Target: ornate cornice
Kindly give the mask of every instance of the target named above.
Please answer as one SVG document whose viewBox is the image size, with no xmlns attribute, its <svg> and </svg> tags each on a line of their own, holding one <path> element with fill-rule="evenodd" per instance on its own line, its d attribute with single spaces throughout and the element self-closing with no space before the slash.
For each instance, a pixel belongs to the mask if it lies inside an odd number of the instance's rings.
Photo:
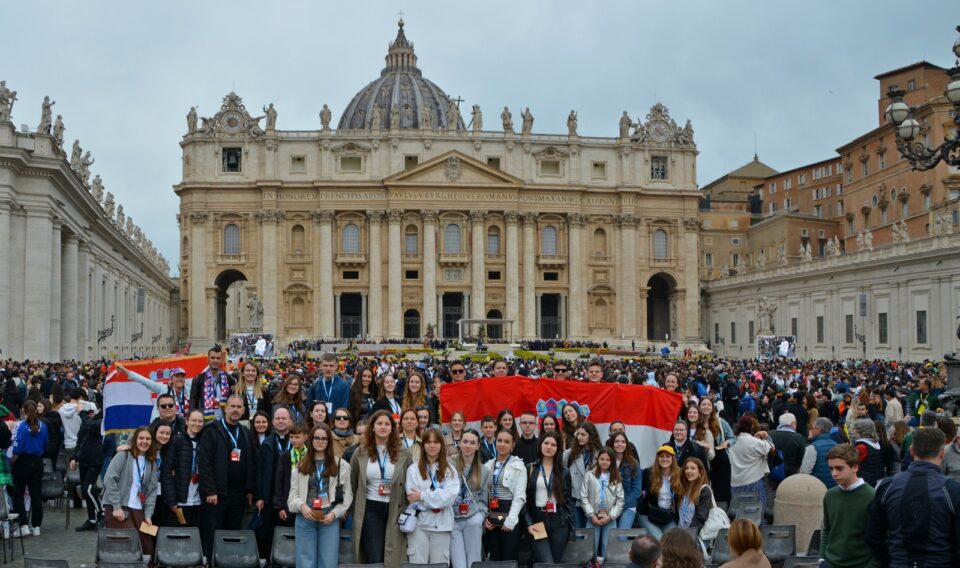
<svg viewBox="0 0 960 568">
<path fill-rule="evenodd" d="M 285 217 L 285 212 L 281 210 L 269 209 L 265 209 L 258 212 L 254 215 L 255 220 L 260 223 L 278 223 L 283 221 Z"/>
<path fill-rule="evenodd" d="M 205 224 L 209 218 L 209 214 L 205 212 L 190 212 L 188 214 L 191 224 L 200 225 Z"/>
<path fill-rule="evenodd" d="M 534 212 L 526 212 L 522 214 L 523 220 L 525 224 L 532 225 L 536 224 L 538 220 L 539 214 Z"/>
</svg>

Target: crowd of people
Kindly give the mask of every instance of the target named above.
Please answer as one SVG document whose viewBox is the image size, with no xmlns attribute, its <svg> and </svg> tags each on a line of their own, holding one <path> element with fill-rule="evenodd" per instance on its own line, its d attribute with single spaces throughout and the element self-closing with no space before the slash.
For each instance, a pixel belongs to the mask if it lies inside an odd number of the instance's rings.
<svg viewBox="0 0 960 568">
<path fill-rule="evenodd" d="M 227 372 L 223 351 L 216 345 L 207 354 L 208 368 L 194 378 L 175 368 L 168 384 L 156 382 L 121 366 L 117 370 L 156 393 L 156 418 L 127 436 L 100 435 L 107 362 L 43 364 L 6 361 L 0 372 L 0 449 L 11 448 L 12 466 L 0 459 L 0 482 L 8 485 L 15 511 L 25 520 L 18 536 L 38 535 L 44 518 L 40 499 L 33 500 L 28 517 L 24 495 L 39 496 L 44 462 L 63 463 L 76 477 L 77 497 L 85 502 L 88 517 L 76 530 L 147 525 L 199 527 L 204 554 L 210 559 L 214 530 L 254 528 L 262 558 L 268 558 L 275 526 L 295 528 L 297 566 L 336 566 L 341 530 L 352 534 L 354 561 L 360 563 L 439 563 L 465 568 L 480 560 L 517 560 L 522 550 L 531 550 L 529 562 L 560 563 L 574 528 L 594 530 L 596 558 L 602 558 L 610 529 L 644 527 L 649 537 L 635 540 L 631 556 L 637 566 L 699 567 L 717 531 L 716 505 L 741 492 L 756 493 L 770 510 L 777 486 L 788 476 L 805 473 L 827 486 L 820 556 L 831 567 L 960 566 L 960 445 L 955 424 L 939 405 L 946 372 L 935 362 L 680 359 L 676 360 L 497 360 L 487 364 L 426 358 L 414 361 L 325 354 L 317 360 L 302 358 L 246 361 Z M 624 422 L 614 421 L 602 432 L 573 405 L 562 406 L 556 415 L 493 408 L 474 430 L 456 409 L 440 419 L 439 394 L 448 383 L 511 375 L 557 380 L 649 385 L 681 394 L 671 437 L 652 452 L 630 437 Z M 738 555 L 731 566 L 764 566 L 757 527 L 740 518 L 729 529 L 730 546 Z M 674 528 L 698 529 L 704 546 Z M 153 553 L 153 537 L 140 532 L 144 553 Z"/>
</svg>

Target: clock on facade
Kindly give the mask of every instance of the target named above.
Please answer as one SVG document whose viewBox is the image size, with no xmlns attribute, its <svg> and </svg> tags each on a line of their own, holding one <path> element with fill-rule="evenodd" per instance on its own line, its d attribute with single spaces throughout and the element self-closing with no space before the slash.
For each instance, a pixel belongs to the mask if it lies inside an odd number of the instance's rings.
<svg viewBox="0 0 960 568">
<path fill-rule="evenodd" d="M 242 127 L 244 121 L 242 116 L 239 112 L 233 111 L 228 111 L 221 116 L 221 127 L 228 132 L 238 132 Z"/>
<path fill-rule="evenodd" d="M 665 142 L 669 136 L 669 127 L 667 123 L 660 120 L 656 120 L 649 124 L 649 135 L 652 140 L 659 143 Z"/>
</svg>

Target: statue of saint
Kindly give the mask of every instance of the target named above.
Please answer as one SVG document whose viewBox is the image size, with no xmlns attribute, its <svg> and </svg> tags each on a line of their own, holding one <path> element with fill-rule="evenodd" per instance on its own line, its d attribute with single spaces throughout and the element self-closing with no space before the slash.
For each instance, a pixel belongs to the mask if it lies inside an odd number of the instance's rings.
<svg viewBox="0 0 960 568">
<path fill-rule="evenodd" d="M 197 121 L 198 117 L 195 106 L 193 106 L 188 113 L 186 118 L 187 120 L 188 134 L 194 134 L 197 130 Z"/>
<path fill-rule="evenodd" d="M 781 266 L 786 266 L 788 262 L 787 259 L 787 250 L 785 242 L 781 240 L 778 246 L 778 264 Z"/>
<path fill-rule="evenodd" d="M 80 165 L 79 174 L 85 185 L 88 184 L 90 173 L 90 167 L 95 161 L 95 159 L 91 157 L 90 151 L 87 151 L 83 157 L 80 161 Z"/>
<path fill-rule="evenodd" d="M 534 120 L 532 113 L 530 111 L 529 107 L 526 107 L 522 114 L 522 127 L 521 134 L 529 134 L 532 132 L 532 128 Z"/>
<path fill-rule="evenodd" d="M 457 131 L 459 126 L 460 112 L 456 101 L 451 98 L 448 98 L 447 125 L 448 130 Z"/>
<path fill-rule="evenodd" d="M 17 92 L 9 89 L 6 85 L 6 81 L 0 81 L 0 122 L 9 122 L 11 119 L 12 108 L 16 98 Z"/>
<path fill-rule="evenodd" d="M 124 225 L 125 219 L 124 208 L 122 204 L 117 206 L 115 224 L 118 228 L 122 230 Z"/>
<path fill-rule="evenodd" d="M 834 254 L 835 256 L 839 256 L 842 254 L 843 250 L 840 243 L 839 238 L 835 235 L 833 240 L 834 248 Z"/>
<path fill-rule="evenodd" d="M 263 107 L 263 111 L 265 112 L 266 122 L 266 131 L 274 131 L 276 126 L 277 112 L 274 107 L 273 103 L 269 103 L 269 107 Z"/>
<path fill-rule="evenodd" d="M 327 104 L 324 104 L 320 112 L 320 117 L 322 129 L 324 131 L 330 130 L 330 123 L 332 118 L 332 114 Z"/>
<path fill-rule="evenodd" d="M 472 118 L 471 121 L 472 128 L 474 132 L 480 132 L 482 129 L 483 118 L 482 117 L 482 112 L 479 105 L 473 105 L 471 113 Z"/>
<path fill-rule="evenodd" d="M 52 107 L 57 101 L 51 101 L 49 96 L 45 96 L 42 105 L 41 117 L 37 132 L 43 134 L 50 134 L 53 119 L 52 114 Z"/>
<path fill-rule="evenodd" d="M 759 322 L 759 329 L 758 334 L 763 335 L 771 335 L 775 333 L 775 328 L 774 317 L 778 308 L 777 305 L 769 303 L 767 297 L 764 296 L 761 300 L 758 306 L 757 311 Z"/>
<path fill-rule="evenodd" d="M 390 130 L 396 130 L 400 128 L 400 111 L 398 105 L 394 104 L 391 108 L 390 113 Z"/>
<path fill-rule="evenodd" d="M 427 130 L 432 130 L 432 118 L 433 114 L 432 109 L 429 105 L 425 105 L 421 108 L 420 121 L 420 125 L 422 129 Z"/>
<path fill-rule="evenodd" d="M 248 321 L 250 329 L 254 331 L 258 331 L 262 328 L 264 308 L 255 291 L 248 301 L 246 305 L 248 309 Z"/>
<path fill-rule="evenodd" d="M 75 140 L 73 144 L 72 149 L 70 161 L 70 167 L 76 171 L 79 171 L 80 167 L 82 154 L 82 150 L 80 145 L 79 140 Z"/>
<path fill-rule="evenodd" d="M 125 227 L 124 229 L 127 236 L 132 238 L 134 230 L 134 225 L 132 217 L 127 217 Z"/>
<path fill-rule="evenodd" d="M 871 251 L 873 250 L 873 239 L 872 232 L 867 228 L 864 234 L 864 243 L 866 250 Z"/>
<path fill-rule="evenodd" d="M 512 118 L 512 114 L 507 106 L 505 106 L 503 111 L 500 116 L 501 116 L 503 127 L 504 132 L 508 132 L 513 133 L 514 129 Z"/>
<path fill-rule="evenodd" d="M 625 110 L 622 115 L 619 121 L 619 130 L 620 138 L 628 138 L 631 125 L 632 125 L 632 121 L 627 111 Z"/>
<path fill-rule="evenodd" d="M 766 262 L 765 251 L 762 247 L 758 253 L 757 262 L 757 268 L 761 270 L 765 269 Z"/>
<path fill-rule="evenodd" d="M 375 106 L 374 107 L 371 113 L 371 130 L 375 131 L 379 131 L 382 126 L 382 116 L 383 111 L 381 106 Z"/>
<path fill-rule="evenodd" d="M 91 187 L 91 192 L 96 201 L 99 203 L 101 202 L 103 198 L 104 188 L 101 177 L 98 173 L 94 178 Z"/>
<path fill-rule="evenodd" d="M 65 130 L 65 127 L 62 119 L 62 115 L 58 114 L 53 127 L 53 136 L 56 141 L 58 145 L 62 146 L 63 140 L 63 134 Z"/>
<path fill-rule="evenodd" d="M 105 200 L 103 204 L 105 216 L 109 219 L 112 219 L 114 212 L 115 203 L 114 202 L 114 197 L 111 192 L 107 192 Z"/>
<path fill-rule="evenodd" d="M 573 137 L 577 137 L 577 130 L 578 120 L 576 111 L 571 110 L 567 118 L 568 136 Z"/>
<path fill-rule="evenodd" d="M 865 238 L 862 231 L 857 234 L 856 239 L 857 247 L 857 251 L 863 251 L 865 246 Z"/>
</svg>

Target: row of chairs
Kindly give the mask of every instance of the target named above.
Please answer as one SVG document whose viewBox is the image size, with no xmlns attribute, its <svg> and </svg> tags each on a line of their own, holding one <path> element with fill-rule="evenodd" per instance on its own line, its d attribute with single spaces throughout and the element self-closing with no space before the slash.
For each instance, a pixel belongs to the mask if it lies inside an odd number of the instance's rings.
<svg viewBox="0 0 960 568">
<path fill-rule="evenodd" d="M 820 547 L 820 529 L 814 532 L 808 545 L 805 556 L 798 556 L 796 541 L 796 525 L 765 525 L 760 527 L 763 541 L 762 551 L 771 563 L 784 563 L 788 558 L 795 557 L 808 561 L 812 558 L 816 560 Z M 721 529 L 718 533 L 710 560 L 710 565 L 720 565 L 732 559 L 727 539 L 728 529 Z"/>
</svg>

